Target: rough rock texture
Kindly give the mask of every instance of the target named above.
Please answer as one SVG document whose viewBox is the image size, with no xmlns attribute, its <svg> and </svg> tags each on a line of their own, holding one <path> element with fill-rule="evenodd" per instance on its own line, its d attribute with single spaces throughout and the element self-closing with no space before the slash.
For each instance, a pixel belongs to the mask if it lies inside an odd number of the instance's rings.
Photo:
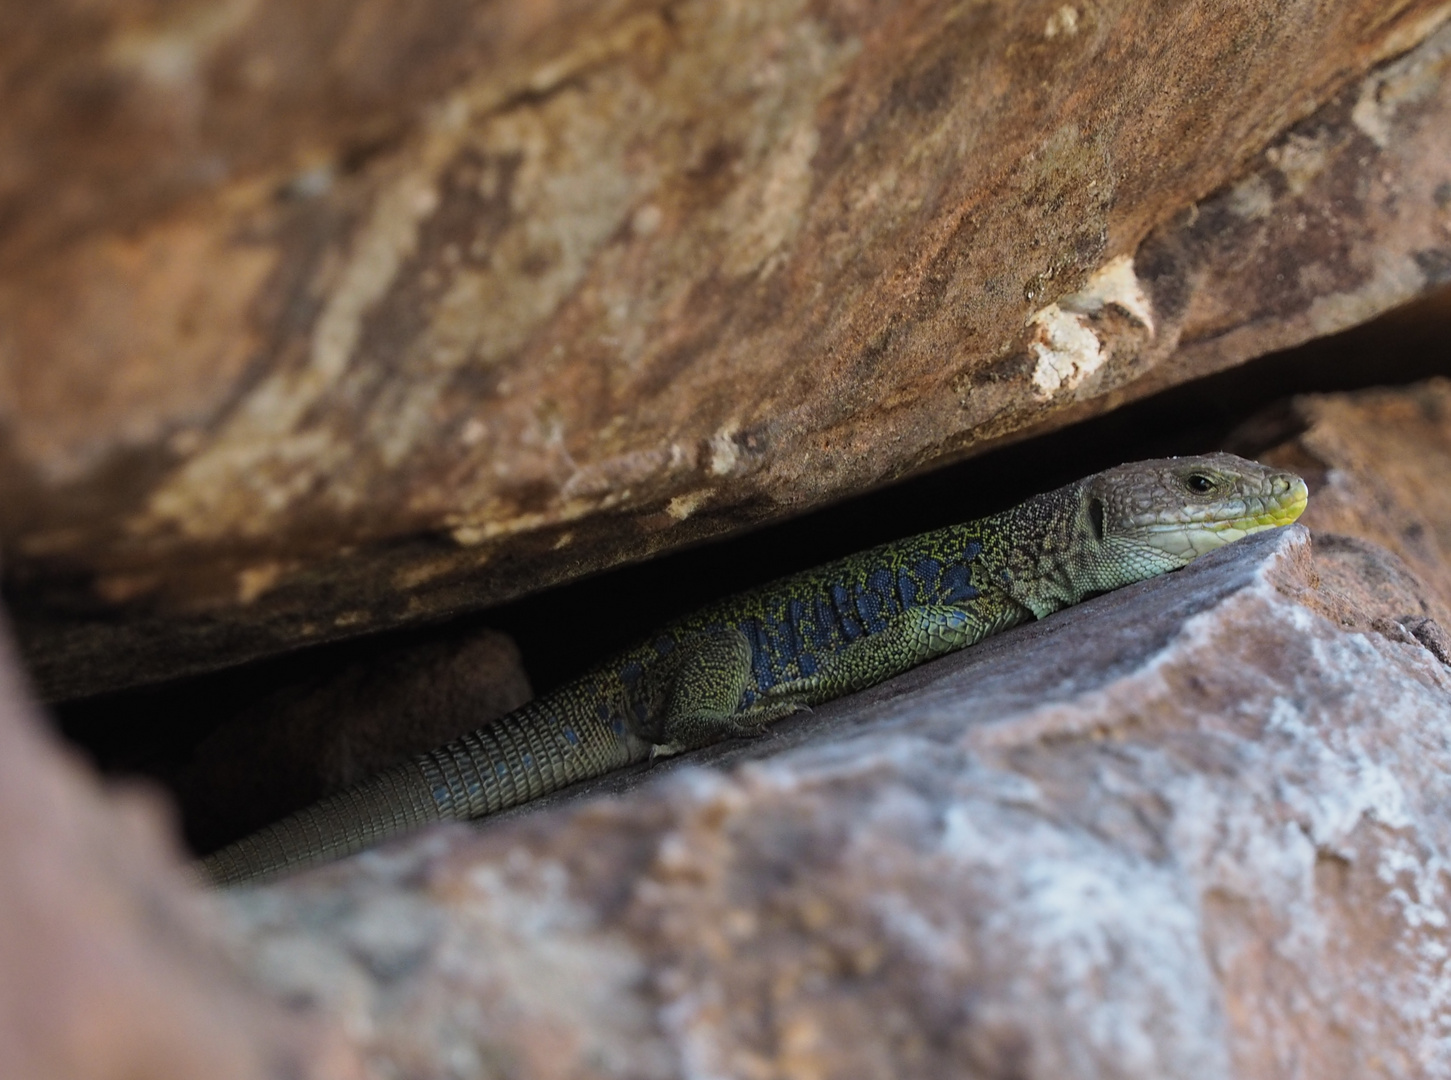
<svg viewBox="0 0 1451 1080">
<path fill-rule="evenodd" d="M 1444 622 L 1451 613 L 1451 464 L 1451 380 L 1436 378 L 1413 387 L 1378 389 L 1349 394 L 1305 395 L 1293 399 L 1287 411 L 1250 425 L 1245 438 L 1263 441 L 1266 433 L 1289 425 L 1295 435 L 1262 455 L 1267 461 L 1300 471 L 1311 487 L 1312 497 L 1303 522 L 1313 529 L 1356 536 L 1383 545 L 1398 554 L 1427 586 L 1427 601 L 1436 608 L 1436 617 Z"/>
<path fill-rule="evenodd" d="M 11 1080 L 357 1080 L 365 1075 L 350 1046 L 300 1003 L 281 1010 L 239 979 L 216 946 L 216 913 L 184 879 L 154 799 L 132 791 L 100 793 L 93 779 L 45 738 L 27 702 L 8 642 L 0 631 L 0 945 L 0 1075 Z"/>
<path fill-rule="evenodd" d="M 316 0 L 93 0 L 6 6 L 0 20 L 0 246 L 0 490 L 7 589 L 42 693 L 69 697 L 451 612 L 800 509 L 1378 312 L 1447 278 L 1451 104 L 1445 0 L 1099 0 L 719 2 L 715 0 Z"/>
<path fill-rule="evenodd" d="M 1295 527 L 1228 547 L 1183 571 L 1091 601 L 786 724 L 777 737 L 667 767 L 593 785 L 627 795 L 611 800 L 556 797 L 554 807 L 475 829 L 454 825 L 278 885 L 230 893 L 243 961 L 280 994 L 317 1001 L 340 1016 L 380 1072 L 419 1077 L 674 1077 L 1335 1078 L 1451 1076 L 1448 868 L 1451 852 L 1451 669 L 1402 624 L 1423 589 L 1396 556 L 1357 539 L 1317 542 Z"/>
</svg>

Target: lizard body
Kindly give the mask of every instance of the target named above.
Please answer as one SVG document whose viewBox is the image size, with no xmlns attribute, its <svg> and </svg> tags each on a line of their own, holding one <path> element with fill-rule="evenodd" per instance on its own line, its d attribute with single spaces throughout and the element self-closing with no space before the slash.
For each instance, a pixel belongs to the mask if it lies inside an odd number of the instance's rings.
<svg viewBox="0 0 1451 1080">
<path fill-rule="evenodd" d="M 777 718 L 868 686 L 1029 619 L 1040 618 L 1086 597 L 1163 573 L 1238 537 L 1295 521 L 1307 502 L 1300 478 L 1225 454 L 1122 465 L 1034 498 L 999 514 L 876 547 L 708 605 L 552 692 L 483 727 L 320 801 L 203 859 L 203 872 L 219 885 L 265 877 L 353 852 L 432 821 L 483 816 L 649 758 L 757 734 Z"/>
</svg>

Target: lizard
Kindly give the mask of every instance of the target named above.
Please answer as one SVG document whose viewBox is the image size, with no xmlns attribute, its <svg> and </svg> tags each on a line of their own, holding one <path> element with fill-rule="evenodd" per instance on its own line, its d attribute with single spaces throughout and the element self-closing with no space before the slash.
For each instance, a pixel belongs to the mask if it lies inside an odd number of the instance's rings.
<svg viewBox="0 0 1451 1080">
<path fill-rule="evenodd" d="M 203 858 L 200 871 L 218 886 L 257 880 L 355 852 L 395 835 L 444 819 L 470 819 L 507 809 L 583 780 L 636 764 L 731 739 L 759 736 L 777 719 L 859 690 L 1031 619 L 1038 619 L 1097 594 L 1168 572 L 1244 535 L 1292 523 L 1307 505 L 1307 487 L 1300 477 L 1221 452 L 1205 456 L 1149 460 L 1108 469 L 986 517 L 885 544 L 715 602 L 678 620 L 559 688 L 472 732 L 348 787 Z"/>
</svg>

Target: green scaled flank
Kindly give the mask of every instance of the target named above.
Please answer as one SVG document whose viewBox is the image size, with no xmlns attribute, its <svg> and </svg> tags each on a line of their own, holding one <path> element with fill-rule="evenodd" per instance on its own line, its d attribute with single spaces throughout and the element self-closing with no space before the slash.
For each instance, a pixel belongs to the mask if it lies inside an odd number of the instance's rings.
<svg viewBox="0 0 1451 1080">
<path fill-rule="evenodd" d="M 201 870 L 218 885 L 264 878 L 351 853 L 432 821 L 480 817 L 646 759 L 761 733 L 772 720 L 877 683 L 1032 618 L 1040 618 L 1092 595 L 1173 570 L 1235 538 L 1295 521 L 1307 503 L 1301 478 L 1226 454 L 1126 464 L 1041 495 L 1000 514 L 886 544 L 709 605 L 553 692 L 445 745 L 337 793 L 204 858 Z"/>
</svg>

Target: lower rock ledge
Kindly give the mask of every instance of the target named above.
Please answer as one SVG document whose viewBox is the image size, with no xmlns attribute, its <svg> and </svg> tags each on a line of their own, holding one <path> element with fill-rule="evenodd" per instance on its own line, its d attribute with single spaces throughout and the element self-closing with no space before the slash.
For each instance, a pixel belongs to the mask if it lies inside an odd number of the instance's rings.
<svg viewBox="0 0 1451 1080">
<path fill-rule="evenodd" d="M 231 893 L 237 955 L 266 985 L 334 1012 L 384 1075 L 428 1077 L 1296 1077 L 1451 1077 L 1451 976 L 1448 972 L 1447 869 L 1451 847 L 1451 673 L 1418 635 L 1389 633 L 1414 597 L 1357 590 L 1355 570 L 1383 560 L 1397 580 L 1415 582 L 1382 548 L 1341 543 L 1312 558 L 1309 534 L 1298 526 L 1236 544 L 1179 573 L 1097 599 L 790 723 L 774 738 L 608 785 L 483 828 L 449 827 L 277 885 Z"/>
</svg>

